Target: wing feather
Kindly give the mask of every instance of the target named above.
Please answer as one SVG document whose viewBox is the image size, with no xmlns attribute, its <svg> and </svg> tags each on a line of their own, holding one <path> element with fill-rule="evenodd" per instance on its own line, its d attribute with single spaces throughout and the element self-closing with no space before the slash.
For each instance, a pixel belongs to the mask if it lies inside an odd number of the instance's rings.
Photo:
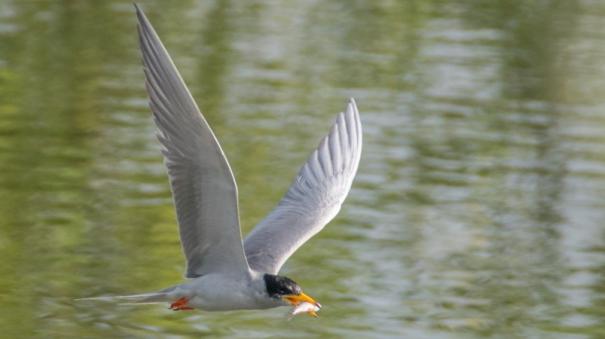
<svg viewBox="0 0 605 339">
<path fill-rule="evenodd" d="M 219 272 L 230 274 L 241 274 L 248 271 L 248 265 L 244 253 L 239 222 L 237 188 L 230 166 L 215 136 L 201 113 L 162 43 L 142 11 L 135 5 L 139 22 L 138 29 L 150 106 L 157 129 L 157 135 L 167 168 L 179 225 L 179 231 L 183 250 L 187 260 L 187 277 L 195 277 L 210 273 Z"/>
<path fill-rule="evenodd" d="M 251 268 L 261 272 L 277 274 L 284 263 L 298 248 L 319 231 L 337 214 L 348 193 L 357 170 L 362 148 L 362 134 L 361 123 L 355 101 L 351 98 L 345 112 L 338 115 L 328 135 L 322 139 L 317 149 L 313 151 L 307 161 L 302 167 L 289 189 L 278 205 L 264 220 L 260 222 L 246 238 L 244 244 L 247 259 Z"/>
</svg>

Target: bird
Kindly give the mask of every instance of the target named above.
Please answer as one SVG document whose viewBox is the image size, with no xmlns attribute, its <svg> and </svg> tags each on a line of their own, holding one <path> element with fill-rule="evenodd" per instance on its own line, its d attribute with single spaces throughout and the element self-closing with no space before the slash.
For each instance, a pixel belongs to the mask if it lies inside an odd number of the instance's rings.
<svg viewBox="0 0 605 339">
<path fill-rule="evenodd" d="M 218 311 L 273 308 L 281 306 L 310 307 L 309 315 L 316 316 L 321 304 L 305 293 L 295 281 L 279 274 L 281 267 L 294 252 L 336 216 L 349 192 L 359 164 L 362 148 L 362 127 L 356 101 L 350 98 L 344 111 L 337 115 L 334 124 L 301 168 L 287 191 L 276 207 L 242 240 L 238 211 L 238 189 L 228 161 L 215 135 L 195 102 L 162 42 L 141 8 L 135 4 L 141 53 L 150 108 L 167 171 L 176 212 L 182 249 L 186 258 L 186 282 L 156 292 L 110 297 L 86 298 L 91 299 L 115 299 L 131 303 L 155 303 L 168 302 L 170 309 L 177 311 L 191 310 Z"/>
</svg>

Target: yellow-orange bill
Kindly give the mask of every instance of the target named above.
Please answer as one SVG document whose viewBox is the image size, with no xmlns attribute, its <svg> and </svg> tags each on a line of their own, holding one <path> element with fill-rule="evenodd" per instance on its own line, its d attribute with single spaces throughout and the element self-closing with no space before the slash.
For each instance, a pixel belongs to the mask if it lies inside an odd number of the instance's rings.
<svg viewBox="0 0 605 339">
<path fill-rule="evenodd" d="M 303 302 L 309 303 L 314 305 L 319 306 L 319 303 L 318 303 L 312 298 L 304 293 L 300 293 L 299 295 L 287 295 L 282 298 L 286 300 L 286 301 L 295 306 Z"/>
</svg>

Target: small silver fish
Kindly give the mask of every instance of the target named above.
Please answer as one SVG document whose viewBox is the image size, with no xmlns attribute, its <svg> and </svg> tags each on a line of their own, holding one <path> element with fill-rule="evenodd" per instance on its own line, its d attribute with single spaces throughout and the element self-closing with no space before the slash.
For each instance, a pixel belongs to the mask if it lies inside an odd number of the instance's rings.
<svg viewBox="0 0 605 339">
<path fill-rule="evenodd" d="M 319 303 L 315 304 L 313 304 L 306 302 L 302 302 L 297 305 L 289 312 L 289 316 L 288 320 L 290 320 L 295 316 L 298 314 L 302 313 L 306 313 L 314 317 L 318 317 L 317 313 L 316 312 L 320 310 L 321 306 Z"/>
</svg>

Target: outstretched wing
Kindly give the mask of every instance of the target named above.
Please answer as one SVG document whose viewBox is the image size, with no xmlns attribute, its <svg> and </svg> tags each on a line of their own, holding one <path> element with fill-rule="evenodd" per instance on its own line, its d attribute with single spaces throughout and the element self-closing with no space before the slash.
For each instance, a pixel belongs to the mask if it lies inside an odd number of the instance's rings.
<svg viewBox="0 0 605 339">
<path fill-rule="evenodd" d="M 339 114 L 329 133 L 320 143 L 318 147 L 310 156 L 299 172 L 291 186 L 276 208 L 246 237 L 244 244 L 247 259 L 250 267 L 258 271 L 276 274 L 288 258 L 304 243 L 323 228 L 338 212 L 349 191 L 358 167 L 362 146 L 362 129 L 358 111 L 354 99 L 350 99 L 345 112 Z"/>
<path fill-rule="evenodd" d="M 139 24 L 138 29 L 148 92 L 154 121 L 158 129 L 157 136 L 162 145 L 162 150 L 167 168 L 179 225 L 181 242 L 187 261 L 187 277 L 195 277 L 214 272 L 237 274 L 247 272 L 248 266 L 244 253 L 239 223 L 237 187 L 228 162 L 215 136 L 199 110 L 190 93 L 156 33 L 142 11 L 135 4 Z"/>
</svg>

